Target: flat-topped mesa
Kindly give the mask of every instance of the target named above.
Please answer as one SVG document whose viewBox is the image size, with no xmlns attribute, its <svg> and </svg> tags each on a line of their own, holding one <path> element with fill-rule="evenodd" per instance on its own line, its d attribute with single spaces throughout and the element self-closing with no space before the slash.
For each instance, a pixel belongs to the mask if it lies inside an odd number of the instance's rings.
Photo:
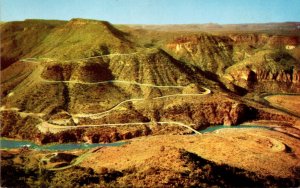
<svg viewBox="0 0 300 188">
<path fill-rule="evenodd" d="M 134 44 L 127 39 L 125 33 L 117 29 L 107 22 L 102 21 L 88 20 L 78 19 L 74 19 L 61 26 L 56 28 L 48 35 L 40 46 L 32 52 L 32 56 L 55 57 L 53 58 L 67 60 L 73 59 L 77 59 L 101 55 L 115 53 L 127 53 L 135 51 Z"/>
<path fill-rule="evenodd" d="M 125 35 L 127 34 L 123 32 L 114 27 L 110 22 L 102 20 L 83 19 L 80 18 L 76 18 L 72 19 L 66 23 L 66 26 L 71 26 L 69 27 L 75 26 L 80 27 L 88 25 L 96 25 L 100 27 L 102 27 L 107 30 L 103 32 L 109 32 L 114 35 L 114 36 L 120 38 L 118 37 L 124 38 L 124 34 Z"/>
<path fill-rule="evenodd" d="M 78 18 L 74 18 L 72 19 L 68 22 L 68 25 L 78 25 L 93 24 L 99 24 L 105 21 L 98 20 L 86 19 Z"/>
<path fill-rule="evenodd" d="M 110 22 L 103 21 L 80 19 L 73 19 L 67 22 L 66 21 L 40 20 L 28 20 L 21 22 L 9 22 L 1 25 L 1 38 L 1 69 L 8 67 L 11 64 L 23 58 L 30 58 L 37 57 L 52 58 L 60 60 L 66 60 L 83 58 L 106 54 L 117 53 L 128 53 L 136 51 L 135 46 L 128 38 L 126 33 L 119 30 L 109 23 Z"/>
</svg>

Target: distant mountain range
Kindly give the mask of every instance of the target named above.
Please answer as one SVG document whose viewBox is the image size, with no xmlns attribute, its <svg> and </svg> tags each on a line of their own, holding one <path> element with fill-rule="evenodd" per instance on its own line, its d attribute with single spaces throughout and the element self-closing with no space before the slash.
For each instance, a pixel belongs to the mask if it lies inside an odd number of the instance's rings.
<svg viewBox="0 0 300 188">
<path fill-rule="evenodd" d="M 206 31 L 213 32 L 211 31 L 218 32 L 247 32 L 245 31 L 254 32 L 265 32 L 276 33 L 276 32 L 289 34 L 295 34 L 299 35 L 300 26 L 300 22 L 286 22 L 282 23 L 271 23 L 249 24 L 219 24 L 215 23 L 199 24 L 178 24 L 156 25 L 138 25 L 140 24 L 134 25 L 129 25 L 138 28 L 149 29 L 163 31 Z"/>
</svg>

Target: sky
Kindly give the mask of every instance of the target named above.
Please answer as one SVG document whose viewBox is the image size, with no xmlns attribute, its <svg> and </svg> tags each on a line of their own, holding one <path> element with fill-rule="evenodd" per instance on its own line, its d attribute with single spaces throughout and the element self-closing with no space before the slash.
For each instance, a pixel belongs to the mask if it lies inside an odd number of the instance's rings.
<svg viewBox="0 0 300 188">
<path fill-rule="evenodd" d="M 300 0 L 0 0 L 0 21 L 15 21 L 27 19 L 48 19 L 69 20 L 73 18 L 85 18 L 90 19 L 105 20 L 115 24 L 176 24 L 217 23 L 221 24 L 252 23 L 282 22 L 291 21 L 300 21 Z"/>
</svg>

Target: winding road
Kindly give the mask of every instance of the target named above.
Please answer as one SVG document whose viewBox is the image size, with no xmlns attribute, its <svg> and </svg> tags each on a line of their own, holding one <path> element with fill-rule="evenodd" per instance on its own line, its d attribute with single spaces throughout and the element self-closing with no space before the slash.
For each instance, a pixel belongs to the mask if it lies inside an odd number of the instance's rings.
<svg viewBox="0 0 300 188">
<path fill-rule="evenodd" d="M 183 88 L 186 86 L 169 86 L 159 85 L 147 84 L 139 83 L 134 81 L 116 80 L 112 80 L 96 82 L 85 82 L 76 80 L 62 81 L 48 80 L 44 79 L 41 81 L 51 83 L 75 83 L 79 84 L 94 85 L 101 84 L 114 83 L 118 83 L 132 85 L 136 85 L 148 87 L 159 88 Z"/>
<path fill-rule="evenodd" d="M 91 125 L 69 126 L 64 126 L 54 125 L 47 122 L 48 123 L 44 122 L 40 124 L 39 123 L 38 127 L 41 132 L 50 132 L 55 133 L 66 130 L 71 129 L 83 128 L 98 127 L 111 126 L 134 125 L 148 125 L 152 123 L 153 122 L 145 122 L 125 123 L 109 124 Z M 71 114 L 71 116 L 76 118 L 81 117 L 94 117 L 93 119 L 100 119 L 101 118 L 107 115 L 114 110 L 115 110 L 122 105 L 126 103 L 147 100 L 144 98 L 133 98 L 135 99 L 130 99 L 122 101 L 112 107 L 108 110 L 103 112 L 97 113 L 89 113 Z M 56 83 L 65 82 L 69 83 L 90 84 L 97 84 L 116 83 L 120 83 L 137 85 L 150 87 L 163 88 L 183 88 L 186 86 L 164 86 L 149 84 L 145 84 L 134 82 L 119 80 L 110 80 L 108 81 L 107 81 L 91 83 L 88 82 L 84 83 L 80 81 L 45 81 L 48 82 Z M 168 95 L 157 97 L 152 98 L 152 100 L 165 99 L 165 98 L 174 97 L 197 96 L 201 96 L 210 94 L 212 92 L 208 88 L 202 87 L 204 89 L 204 93 L 192 94 L 176 94 Z M 154 123 L 163 124 L 171 124 L 188 128 L 197 134 L 201 134 L 201 133 L 194 129 L 189 125 L 179 122 L 169 121 L 171 122 L 156 122 Z M 96 118 L 95 117 L 96 115 L 98 117 Z"/>
<path fill-rule="evenodd" d="M 97 147 L 92 149 L 91 149 L 77 157 L 71 161 L 69 165 L 61 167 L 48 168 L 47 170 L 53 171 L 64 170 L 70 168 L 79 164 L 86 158 L 93 153 L 97 151 L 103 147 Z M 50 154 L 46 155 L 39 160 L 39 166 L 40 174 L 42 173 L 42 169 L 46 169 L 43 164 L 44 162 L 46 163 L 50 162 L 50 161 L 52 158 L 57 156 L 59 154 L 57 152 Z"/>
<path fill-rule="evenodd" d="M 48 169 L 48 170 L 53 171 L 64 170 L 70 168 L 79 164 L 86 158 L 92 154 L 94 152 L 100 149 L 102 147 L 98 148 L 100 147 L 93 149 L 89 150 L 83 154 L 82 154 L 73 160 L 71 162 L 69 165 L 61 167 L 53 168 Z"/>
<path fill-rule="evenodd" d="M 41 61 L 46 61 L 50 62 L 57 61 L 65 62 L 82 61 L 87 60 L 100 58 L 102 57 L 106 57 L 123 56 L 129 56 L 140 53 L 141 52 L 134 52 L 130 53 L 119 53 L 103 55 L 89 57 L 83 58 L 72 59 L 66 60 L 60 60 L 49 58 L 44 57 L 38 58 L 25 58 L 20 60 L 20 61 L 25 62 L 37 63 Z"/>
<path fill-rule="evenodd" d="M 86 113 L 75 114 L 71 116 L 78 117 L 86 117 L 101 116 L 96 119 L 98 119 L 104 117 L 105 115 L 106 114 L 114 110 L 120 106 L 126 103 L 140 101 L 147 100 L 144 98 L 133 98 L 135 99 L 131 99 L 125 100 L 113 106 L 113 107 L 106 111 L 98 113 L 90 113 L 84 114 Z M 176 97 L 193 96 L 198 96 L 207 95 L 211 93 L 211 91 L 209 89 L 202 87 L 206 90 L 202 93 L 198 94 L 178 94 L 168 95 L 157 97 L 151 98 L 152 100 L 165 99 L 163 98 Z M 166 87 L 165 85 L 164 87 Z"/>
<path fill-rule="evenodd" d="M 185 125 L 184 123 L 171 121 L 151 122 L 143 122 L 123 123 L 109 124 L 91 125 L 69 126 L 61 126 L 52 124 L 43 120 L 43 122 L 37 125 L 40 131 L 44 133 L 49 132 L 55 133 L 67 130 L 74 129 L 82 128 L 99 127 L 116 126 L 139 125 L 150 125 L 154 123 L 165 125 L 173 125 L 177 126 L 184 127 L 192 131 L 196 134 L 202 134 L 190 126 L 196 125 L 194 124 Z M 66 81 L 62 81 L 46 80 L 41 78 L 43 82 L 52 83 L 72 83 L 93 85 L 96 84 L 102 84 L 115 83 L 133 85 L 137 85 L 145 87 L 162 88 L 183 88 L 186 86 L 167 86 L 148 84 L 140 83 L 132 81 L 118 80 L 112 80 L 97 82 L 85 82 L 74 80 Z M 97 119 L 101 118 L 107 115 L 122 105 L 131 102 L 142 101 L 147 99 L 143 98 L 134 98 L 126 100 L 120 102 L 109 109 L 103 112 L 93 114 L 89 113 L 71 114 L 72 117 L 97 117 Z M 75 159 L 67 166 L 56 168 L 47 169 L 52 171 L 63 170 L 70 168 L 79 164 L 91 154 L 100 148 L 87 151 Z M 193 94 L 176 94 L 161 96 L 152 98 L 150 99 L 154 100 L 164 99 L 172 97 L 200 96 L 208 95 L 212 92 L 209 88 L 201 87 L 205 90 L 201 93 Z M 271 144 L 271 150 L 274 152 L 280 152 L 286 149 L 285 144 L 275 139 L 263 136 L 262 139 L 268 139 Z M 102 57 L 121 56 L 131 55 L 139 52 L 137 52 L 130 54 L 113 54 L 97 56 L 87 58 L 68 60 L 64 62 L 69 62 L 77 60 L 84 60 Z M 27 58 L 20 61 L 37 63 L 38 59 L 32 58 Z M 18 112 L 24 115 L 36 115 L 40 117 L 44 115 L 41 113 L 37 114 L 28 112 Z M 39 165 L 42 165 L 44 161 L 46 162 L 50 161 L 51 158 L 55 156 L 55 154 L 47 158 L 42 158 Z M 14 110 L 19 111 L 19 108 L 9 108 L 1 107 L 0 111 L 9 110 Z M 271 106 L 271 104 L 263 98 L 264 102 Z M 46 59 L 44 60 L 54 61 L 50 59 Z M 273 107 L 277 109 L 279 107 Z"/>
<path fill-rule="evenodd" d="M 174 125 L 184 127 L 192 131 L 197 134 L 203 134 L 198 131 L 190 127 L 196 124 L 191 124 L 187 125 L 183 123 L 179 122 L 172 121 L 160 122 L 141 122 L 123 123 L 105 124 L 94 125 L 88 124 L 90 125 L 69 126 L 65 126 L 55 125 L 45 121 L 41 123 L 37 125 L 37 126 L 42 133 L 48 133 L 46 132 L 56 133 L 67 130 L 74 129 L 82 128 L 99 127 L 113 127 L 117 126 L 136 125 L 150 125 L 154 123 L 163 125 L 164 124 Z"/>
<path fill-rule="evenodd" d="M 66 130 L 72 129 L 83 128 L 96 127 L 109 126 L 142 125 L 150 125 L 154 122 L 143 122 L 125 123 L 109 124 L 91 125 L 69 126 L 65 126 L 55 125 L 45 121 L 41 119 L 43 122 L 37 125 L 37 126 L 41 132 L 50 132 L 55 133 Z M 187 86 L 175 85 L 157 85 L 145 83 L 139 83 L 134 81 L 118 80 L 111 80 L 96 82 L 85 82 L 77 80 L 61 81 L 52 80 L 48 80 L 44 79 L 40 75 L 40 81 L 50 83 L 72 83 L 93 85 L 98 84 L 118 83 L 119 84 L 136 85 L 145 87 L 162 88 L 183 88 Z M 103 117 L 107 115 L 114 110 L 115 110 L 122 105 L 126 103 L 147 100 L 144 98 L 134 98 L 132 99 L 128 99 L 120 102 L 109 109 L 103 112 L 93 114 L 89 113 L 71 114 L 71 116 L 75 118 L 82 117 L 92 117 L 98 119 Z M 162 96 L 151 98 L 153 100 L 157 100 L 164 99 L 172 97 L 200 96 L 207 95 L 212 92 L 208 88 L 202 87 L 204 90 L 204 92 L 195 94 L 174 94 Z M 63 62 L 68 62 L 93 59 L 103 57 L 123 56 L 127 56 L 139 53 L 138 51 L 133 53 L 125 54 L 113 54 L 103 55 L 86 58 L 67 60 Z M 192 125 L 187 125 L 183 123 L 179 122 L 169 121 L 171 122 L 155 122 L 159 124 L 168 124 L 180 126 L 184 127 L 192 131 L 197 134 L 202 134 L 190 126 Z M 41 61 L 45 61 L 50 62 L 55 60 L 48 58 L 26 58 L 26 59 L 19 60 L 25 62 L 37 63 Z M 34 115 L 34 113 L 30 113 L 26 112 L 27 113 L 22 115 Z M 7 110 L 3 106 L 0 111 Z M 36 115 L 40 116 L 44 114 L 40 113 Z M 15 110 L 19 111 L 19 109 L 13 108 Z M 24 112 L 18 112 L 21 113 L 26 113 Z"/>
</svg>

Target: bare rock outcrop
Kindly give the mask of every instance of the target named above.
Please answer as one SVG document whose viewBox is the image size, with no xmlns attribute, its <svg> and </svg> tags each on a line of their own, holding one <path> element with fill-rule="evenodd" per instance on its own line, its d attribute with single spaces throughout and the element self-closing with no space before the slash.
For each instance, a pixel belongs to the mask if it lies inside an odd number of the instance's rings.
<svg viewBox="0 0 300 188">
<path fill-rule="evenodd" d="M 295 83 L 300 83 L 300 69 L 294 69 L 293 71 L 292 78 L 292 82 Z"/>
<path fill-rule="evenodd" d="M 163 112 L 161 116 L 163 118 L 178 120 L 178 121 L 185 122 L 189 121 L 195 123 L 197 128 L 205 127 L 211 125 L 236 125 L 244 121 L 254 118 L 256 112 L 252 113 L 253 109 L 244 104 L 235 102 L 225 102 L 215 103 L 211 102 L 211 103 L 196 104 L 189 107 L 185 106 L 174 106 L 170 108 Z"/>
<path fill-rule="evenodd" d="M 233 64 L 232 57 L 232 52 L 233 48 L 231 44 L 231 39 L 227 37 L 217 36 L 203 34 L 201 35 L 196 35 L 184 37 L 180 37 L 171 42 L 166 45 L 166 47 L 170 53 L 179 58 L 193 65 L 198 67 L 202 70 L 211 72 L 219 74 L 222 74 L 225 68 Z"/>
<path fill-rule="evenodd" d="M 299 37 L 295 36 L 284 36 L 265 34 L 248 34 L 242 33 L 244 34 L 231 34 L 229 37 L 233 40 L 235 44 L 243 44 L 252 45 L 257 47 L 262 46 L 267 46 L 275 48 L 282 47 L 286 47 L 287 45 L 291 46 L 295 46 L 299 44 L 300 42 Z"/>
</svg>

